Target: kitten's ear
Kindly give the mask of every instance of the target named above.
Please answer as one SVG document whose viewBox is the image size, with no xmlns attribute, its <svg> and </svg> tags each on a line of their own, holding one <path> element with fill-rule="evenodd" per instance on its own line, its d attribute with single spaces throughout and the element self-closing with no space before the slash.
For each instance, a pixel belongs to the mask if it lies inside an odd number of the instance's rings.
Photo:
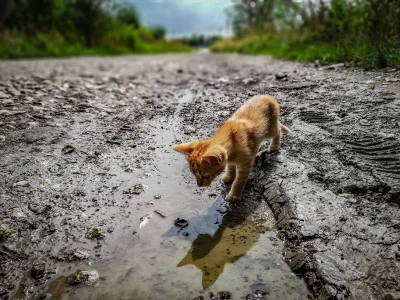
<svg viewBox="0 0 400 300">
<path fill-rule="evenodd" d="M 195 141 L 191 142 L 182 144 L 176 145 L 173 146 L 172 149 L 185 155 L 190 155 L 197 146 L 199 145 L 199 141 Z"/>
<path fill-rule="evenodd" d="M 201 161 L 206 163 L 210 165 L 219 165 L 222 161 L 222 157 L 218 155 L 206 155 L 208 156 L 203 156 L 201 159 Z"/>
</svg>

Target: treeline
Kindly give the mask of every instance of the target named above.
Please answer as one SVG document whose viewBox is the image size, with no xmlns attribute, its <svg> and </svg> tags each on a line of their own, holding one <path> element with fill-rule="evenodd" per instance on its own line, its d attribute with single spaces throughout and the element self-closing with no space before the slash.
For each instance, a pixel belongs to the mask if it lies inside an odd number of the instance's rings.
<svg viewBox="0 0 400 300">
<path fill-rule="evenodd" d="M 275 54 L 282 57 L 297 58 L 304 60 L 317 59 L 328 62 L 335 61 L 356 61 L 369 65 L 383 67 L 389 64 L 400 64 L 400 0 L 290 0 L 235 0 L 233 7 L 229 10 L 228 15 L 236 37 L 241 39 L 242 45 L 237 41 L 226 41 L 225 45 L 221 43 L 217 45 L 216 50 L 237 50 L 243 52 L 263 52 Z"/>
<path fill-rule="evenodd" d="M 184 51 L 189 49 L 178 42 L 168 42 L 164 40 L 166 32 L 163 27 L 147 28 L 143 27 L 137 10 L 131 3 L 123 3 L 110 0 L 13 0 L 11 12 L 0 27 L 0 57 L 4 58 L 71 55 L 86 54 L 100 54 L 105 53 L 110 54 L 138 52 L 143 53 L 149 53 L 169 51 Z"/>
<path fill-rule="evenodd" d="M 202 34 L 193 34 L 192 36 L 175 39 L 176 40 L 191 47 L 198 48 L 204 47 L 208 47 L 215 43 L 216 42 L 222 39 L 222 37 L 218 35 L 213 35 L 209 36 Z"/>
</svg>

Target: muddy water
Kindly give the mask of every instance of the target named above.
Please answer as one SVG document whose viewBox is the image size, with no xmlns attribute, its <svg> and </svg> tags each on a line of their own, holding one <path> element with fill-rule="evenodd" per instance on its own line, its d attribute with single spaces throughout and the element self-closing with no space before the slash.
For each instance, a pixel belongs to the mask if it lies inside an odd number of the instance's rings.
<svg viewBox="0 0 400 300">
<path fill-rule="evenodd" d="M 119 190 L 126 191 L 138 182 L 145 185 L 149 188 L 140 195 L 113 194 L 114 199 L 121 205 L 104 210 L 103 216 L 111 216 L 116 220 L 113 233 L 107 235 L 105 241 L 98 242 L 101 246 L 101 259 L 91 262 L 91 266 L 77 264 L 76 269 L 95 269 L 100 273 L 101 279 L 97 288 L 82 286 L 71 288 L 63 299 L 178 299 L 191 299 L 201 295 L 208 299 L 207 292 L 230 291 L 233 299 L 241 299 L 258 289 L 266 291 L 269 299 L 306 299 L 307 291 L 303 282 L 294 275 L 280 257 L 282 243 L 277 239 L 272 214 L 263 199 L 250 196 L 244 202 L 228 203 L 222 198 L 226 193 L 226 187 L 219 181 L 214 182 L 209 188 L 201 189 L 196 187 L 194 178 L 188 172 L 185 159 L 171 150 L 171 145 L 182 138 L 178 133 L 179 120 L 175 115 L 158 117 L 141 130 L 148 134 L 150 144 L 138 145 L 139 150 L 149 148 L 153 150 L 147 161 L 147 168 L 135 168 L 133 162 L 129 172 L 113 162 L 118 154 L 109 157 L 110 163 L 108 186 L 119 186 Z M 178 217 L 187 220 L 188 226 L 182 229 L 173 224 Z M 189 93 L 179 100 L 177 110 L 191 99 Z M 60 275 L 69 275 L 76 268 L 69 268 Z M 155 210 L 161 212 L 165 218 L 157 214 Z M 161 199 L 156 199 L 155 195 L 161 195 Z"/>
</svg>

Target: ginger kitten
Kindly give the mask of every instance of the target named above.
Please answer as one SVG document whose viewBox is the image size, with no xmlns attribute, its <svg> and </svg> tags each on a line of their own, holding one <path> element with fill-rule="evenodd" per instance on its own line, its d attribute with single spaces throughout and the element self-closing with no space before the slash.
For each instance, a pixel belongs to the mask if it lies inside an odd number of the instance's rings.
<svg viewBox="0 0 400 300">
<path fill-rule="evenodd" d="M 240 200 L 244 188 L 254 163 L 255 157 L 259 149 L 261 142 L 267 139 L 272 139 L 268 151 L 273 152 L 280 150 L 280 137 L 281 133 L 290 133 L 290 130 L 279 122 L 279 104 L 274 98 L 268 95 L 258 95 L 251 98 L 245 103 L 226 121 L 219 127 L 213 136 L 207 139 L 173 146 L 173 150 L 182 153 L 187 156 L 190 170 L 195 176 L 197 181 L 197 186 L 208 186 L 226 167 L 226 171 L 222 178 L 223 182 L 228 183 L 233 182 L 230 192 L 225 199 L 228 200 Z"/>
</svg>

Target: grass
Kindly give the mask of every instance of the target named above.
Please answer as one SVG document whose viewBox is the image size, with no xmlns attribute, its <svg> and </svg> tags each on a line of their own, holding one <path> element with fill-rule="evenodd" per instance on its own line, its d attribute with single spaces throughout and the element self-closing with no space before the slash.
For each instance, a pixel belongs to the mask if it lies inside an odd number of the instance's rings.
<svg viewBox="0 0 400 300">
<path fill-rule="evenodd" d="M 353 62 L 359 63 L 366 67 L 392 65 L 400 65 L 400 53 L 399 48 L 386 46 L 384 47 L 379 47 L 365 43 L 352 41 L 338 41 L 334 43 L 324 43 L 315 38 L 304 36 L 299 36 L 293 33 L 254 35 L 239 39 L 225 39 L 217 42 L 210 48 L 214 52 L 229 52 L 245 54 L 266 54 L 283 59 L 295 60 L 301 62 L 308 62 L 318 60 L 322 64 L 328 64 L 342 62 L 348 63 Z"/>
<path fill-rule="evenodd" d="M 107 37 L 103 40 L 99 42 L 97 46 L 90 48 L 84 46 L 79 42 L 71 43 L 66 41 L 63 36 L 56 32 L 48 33 L 40 33 L 30 37 L 14 32 L 2 32 L 0 36 L 0 59 L 38 58 L 47 57 L 63 57 L 74 56 L 99 55 L 145 54 L 167 53 L 180 52 L 188 52 L 193 49 L 181 43 L 175 41 L 157 40 L 149 38 L 145 41 L 138 32 L 131 32 L 125 33 L 122 37 L 120 34 Z"/>
</svg>

